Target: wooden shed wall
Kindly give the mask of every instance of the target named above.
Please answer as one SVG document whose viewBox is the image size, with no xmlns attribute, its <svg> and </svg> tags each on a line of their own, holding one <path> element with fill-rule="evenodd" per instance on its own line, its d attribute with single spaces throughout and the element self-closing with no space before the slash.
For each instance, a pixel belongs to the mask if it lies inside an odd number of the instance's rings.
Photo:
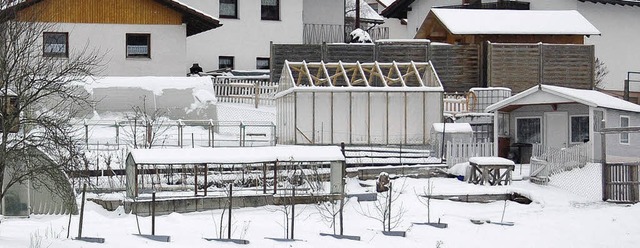
<svg viewBox="0 0 640 248">
<path fill-rule="evenodd" d="M 95 23 L 118 24 L 167 24 L 180 25 L 182 22 L 182 15 L 178 12 L 153 0 L 50 0 L 46 0 L 20 11 L 18 18 L 22 20 L 35 20 L 43 22 L 74 23 Z"/>
</svg>

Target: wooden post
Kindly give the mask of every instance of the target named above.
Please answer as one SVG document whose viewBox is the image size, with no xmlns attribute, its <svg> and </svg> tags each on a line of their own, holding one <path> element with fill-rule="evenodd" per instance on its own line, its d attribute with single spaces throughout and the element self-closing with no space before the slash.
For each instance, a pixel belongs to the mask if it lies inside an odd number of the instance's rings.
<svg viewBox="0 0 640 248">
<path fill-rule="evenodd" d="M 84 185 L 83 183 L 83 188 L 82 197 L 80 214 L 79 221 L 78 238 L 81 238 L 82 236 L 83 221 L 85 202 L 86 186 L 86 182 Z"/>
<path fill-rule="evenodd" d="M 607 183 L 609 182 L 608 172 L 606 164 L 606 134 L 603 132 L 601 132 L 601 160 L 602 182 L 602 199 L 603 201 L 607 201 L 610 195 L 608 191 Z"/>
<path fill-rule="evenodd" d="M 198 194 L 198 165 L 196 164 L 194 164 L 194 195 L 197 196 Z"/>
<path fill-rule="evenodd" d="M 629 169 L 630 177 L 631 185 L 630 183 L 631 188 L 630 192 L 631 194 L 630 199 L 632 203 L 636 203 L 639 202 L 639 196 L 638 171 L 638 167 L 640 164 L 635 163 L 637 164 L 630 164 Z"/>
<path fill-rule="evenodd" d="M 205 169 L 204 178 L 204 196 L 207 196 L 208 182 L 208 164 L 205 163 L 204 165 Z"/>
<path fill-rule="evenodd" d="M 274 185 L 274 190 L 273 194 L 276 194 L 277 192 L 277 178 L 278 174 L 277 171 L 278 161 L 277 159 L 274 165 L 274 181 L 273 179 Z"/>
<path fill-rule="evenodd" d="M 156 194 L 155 190 L 152 194 L 151 217 L 152 223 L 151 230 L 152 228 L 151 233 L 153 235 L 155 235 L 155 206 L 156 198 Z"/>
<path fill-rule="evenodd" d="M 260 81 L 258 80 L 257 79 L 254 83 L 254 90 L 255 94 L 254 103 L 254 107 L 257 109 L 259 105 L 259 101 L 260 89 L 259 85 Z"/>
<path fill-rule="evenodd" d="M 233 186 L 232 182 L 229 186 L 229 204 L 228 211 L 229 209 L 228 220 L 228 239 L 231 239 L 232 219 L 231 220 L 232 215 L 232 198 L 233 190 Z"/>
<path fill-rule="evenodd" d="M 266 194 L 267 186 L 266 173 L 267 175 L 266 169 L 267 171 L 266 163 L 263 163 L 263 194 Z"/>
</svg>

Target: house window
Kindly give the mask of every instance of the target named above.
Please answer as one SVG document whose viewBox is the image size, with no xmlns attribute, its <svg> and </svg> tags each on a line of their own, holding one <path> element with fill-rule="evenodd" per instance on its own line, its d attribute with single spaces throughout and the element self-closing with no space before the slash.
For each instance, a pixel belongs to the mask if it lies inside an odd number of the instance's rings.
<svg viewBox="0 0 640 248">
<path fill-rule="evenodd" d="M 270 62 L 269 58 L 260 58 L 260 57 L 256 59 L 256 69 L 270 69 Z"/>
<path fill-rule="evenodd" d="M 620 116 L 620 127 L 629 127 L 629 117 L 627 116 Z M 629 133 L 621 133 L 620 136 L 620 143 L 623 144 L 629 144 Z"/>
<path fill-rule="evenodd" d="M 541 143 L 541 118 L 537 117 L 531 118 L 516 118 L 516 142 L 521 143 Z"/>
<path fill-rule="evenodd" d="M 234 57 L 232 56 L 220 56 L 219 59 L 219 69 L 234 69 Z"/>
<path fill-rule="evenodd" d="M 219 5 L 219 17 L 222 18 L 237 18 L 237 0 L 220 0 Z"/>
<path fill-rule="evenodd" d="M 577 143 L 589 141 L 589 117 L 587 116 L 572 116 L 570 121 L 571 127 L 570 125 L 571 131 L 571 142 L 573 143 Z"/>
<path fill-rule="evenodd" d="M 127 58 L 150 58 L 150 34 L 126 34 L 126 54 Z"/>
<path fill-rule="evenodd" d="M 280 20 L 280 7 L 279 0 L 261 0 L 261 19 L 264 20 Z"/>
<path fill-rule="evenodd" d="M 68 57 L 68 33 L 64 32 L 44 32 L 43 35 L 43 57 Z"/>
</svg>

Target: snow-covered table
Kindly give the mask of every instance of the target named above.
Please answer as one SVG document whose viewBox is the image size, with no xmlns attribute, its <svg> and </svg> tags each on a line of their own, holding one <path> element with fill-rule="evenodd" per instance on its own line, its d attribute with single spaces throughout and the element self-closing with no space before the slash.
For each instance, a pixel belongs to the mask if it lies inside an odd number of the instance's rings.
<svg viewBox="0 0 640 248">
<path fill-rule="evenodd" d="M 502 185 L 510 184 L 512 179 L 511 172 L 515 169 L 515 164 L 513 161 L 499 157 L 471 157 L 469 161 L 471 168 L 469 183 L 479 184 Z"/>
</svg>

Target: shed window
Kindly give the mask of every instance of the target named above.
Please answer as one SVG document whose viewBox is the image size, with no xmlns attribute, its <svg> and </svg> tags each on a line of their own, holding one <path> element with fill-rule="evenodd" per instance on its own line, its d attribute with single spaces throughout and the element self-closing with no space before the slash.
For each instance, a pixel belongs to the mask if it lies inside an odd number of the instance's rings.
<svg viewBox="0 0 640 248">
<path fill-rule="evenodd" d="M 520 143 L 541 143 L 541 118 L 534 117 L 536 118 L 516 118 L 516 141 Z"/>
<path fill-rule="evenodd" d="M 620 116 L 620 127 L 629 127 L 629 117 L 627 116 Z M 629 144 L 629 133 L 620 133 L 620 143 L 623 144 Z"/>
<path fill-rule="evenodd" d="M 261 0 L 261 19 L 264 20 L 280 20 L 280 7 L 279 0 Z"/>
<path fill-rule="evenodd" d="M 573 143 L 577 143 L 589 141 L 589 117 L 587 116 L 572 116 L 571 119 L 571 142 Z"/>
<path fill-rule="evenodd" d="M 237 4 L 237 0 L 220 0 L 219 5 L 219 17 L 222 18 L 237 18 L 237 10 L 238 6 Z"/>
<path fill-rule="evenodd" d="M 234 69 L 234 57 L 232 56 L 220 56 L 219 59 L 219 69 Z"/>
<path fill-rule="evenodd" d="M 126 34 L 126 56 L 129 58 L 133 57 L 150 58 L 150 34 Z"/>
<path fill-rule="evenodd" d="M 270 64 L 269 58 L 257 58 L 256 61 L 256 69 L 270 69 Z"/>
<path fill-rule="evenodd" d="M 68 33 L 64 32 L 44 32 L 43 35 L 43 57 L 68 57 Z"/>
</svg>

